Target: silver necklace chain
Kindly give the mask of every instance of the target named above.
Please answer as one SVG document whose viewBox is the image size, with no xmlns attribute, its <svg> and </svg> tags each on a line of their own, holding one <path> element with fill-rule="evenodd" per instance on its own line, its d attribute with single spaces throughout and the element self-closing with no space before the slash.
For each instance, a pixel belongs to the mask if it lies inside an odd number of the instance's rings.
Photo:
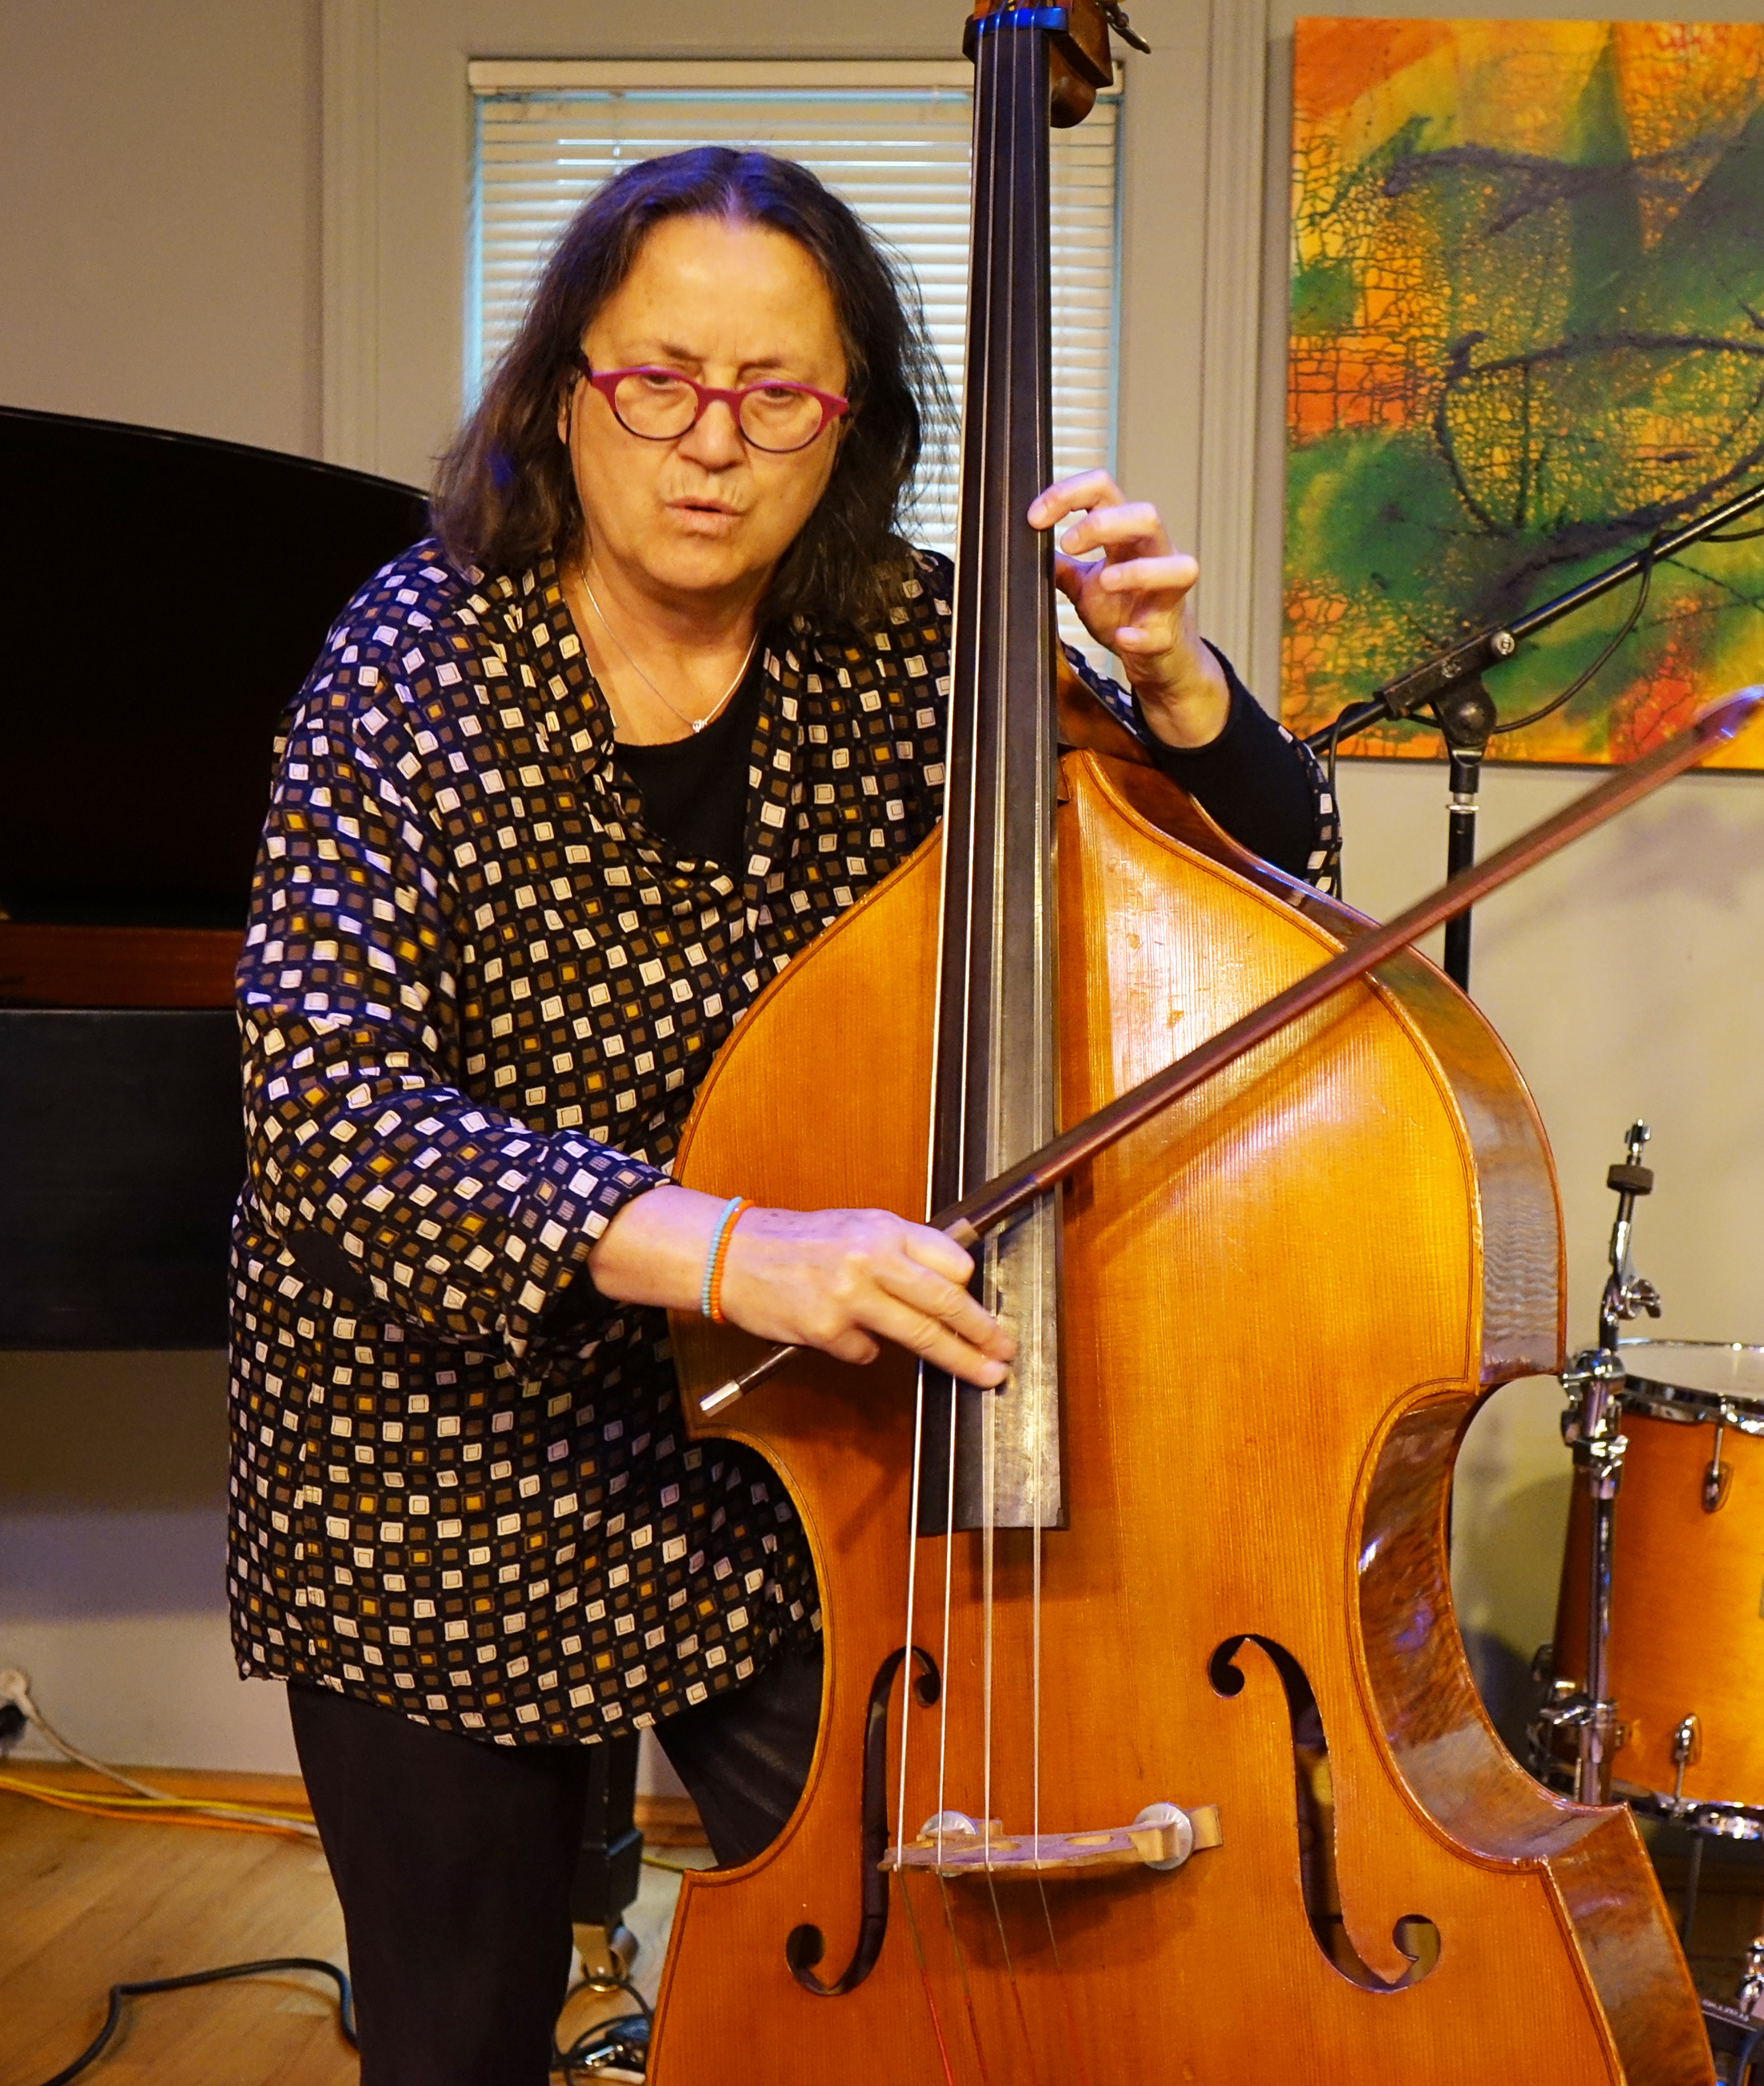
<svg viewBox="0 0 1764 2086">
<path fill-rule="evenodd" d="M 760 639 L 757 629 L 733 679 L 711 710 L 698 718 L 683 711 L 669 699 L 631 654 L 610 624 L 589 584 L 584 567 L 577 570 L 576 579 L 600 624 L 629 666 L 662 705 L 678 720 L 687 724 L 694 734 L 700 731 L 721 713 L 746 678 Z"/>
</svg>

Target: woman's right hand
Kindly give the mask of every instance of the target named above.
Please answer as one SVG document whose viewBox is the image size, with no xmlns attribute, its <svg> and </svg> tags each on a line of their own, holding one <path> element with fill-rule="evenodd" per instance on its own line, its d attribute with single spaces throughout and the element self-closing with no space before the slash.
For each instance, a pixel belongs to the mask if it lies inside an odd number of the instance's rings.
<svg viewBox="0 0 1764 2086">
<path fill-rule="evenodd" d="M 720 1305 L 725 1319 L 771 1342 L 814 1347 L 855 1364 L 873 1360 L 884 1339 L 964 1380 L 990 1388 L 1003 1381 L 1015 1346 L 1009 1331 L 967 1292 L 974 1265 L 969 1254 L 942 1232 L 882 1211 L 839 1209 L 803 1211 L 759 1207 L 743 1211 L 729 1237 L 722 1275 Z M 703 1268 L 725 1205 L 719 1199 L 669 1184 L 635 1197 L 617 1215 L 589 1255 L 588 1272 L 601 1293 L 618 1300 L 695 1311 L 699 1308 Z"/>
</svg>

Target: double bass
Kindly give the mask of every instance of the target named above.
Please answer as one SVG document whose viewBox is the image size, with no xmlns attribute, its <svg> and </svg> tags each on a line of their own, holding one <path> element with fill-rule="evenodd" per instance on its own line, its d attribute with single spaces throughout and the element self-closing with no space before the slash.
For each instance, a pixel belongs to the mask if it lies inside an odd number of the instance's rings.
<svg viewBox="0 0 1764 2086">
<path fill-rule="evenodd" d="M 982 1296 L 1016 1326 L 1019 1358 L 1000 1393 L 954 1386 L 892 1351 L 867 1369 L 798 1353 L 725 1416 L 698 1406 L 759 1352 L 744 1335 L 679 1317 L 674 1336 L 689 1425 L 737 1439 L 771 1461 L 801 1513 L 818 1573 L 827 1658 L 820 1736 L 801 1802 L 776 1842 L 745 1867 L 685 1879 L 665 1968 L 649 2071 L 657 2086 L 1294 2079 L 1322 2086 L 1403 2080 L 1711 2086 L 1696 1999 L 1631 1818 L 1546 1791 L 1505 1752 L 1478 1702 L 1453 1621 L 1443 1534 L 1452 1454 L 1477 1403 L 1503 1381 L 1558 1368 L 1563 1335 L 1562 1247 L 1551 1158 L 1532 1103 L 1494 1032 L 1430 964 L 1405 952 L 1276 1034 L 1034 1199 L 976 1247 Z M 941 1210 L 1316 967 L 1367 923 L 1238 850 L 1116 731 L 1061 705 L 1049 547 L 1024 518 L 1049 471 L 1048 123 L 1080 118 L 1112 63 L 1102 10 L 980 3 L 967 31 L 976 69 L 973 239 L 946 814 L 939 834 L 771 985 L 720 1055 L 701 1092 L 675 1174 L 689 1186 L 787 1206 Z M 803 1135 L 802 1067 L 825 1067 Z"/>
</svg>

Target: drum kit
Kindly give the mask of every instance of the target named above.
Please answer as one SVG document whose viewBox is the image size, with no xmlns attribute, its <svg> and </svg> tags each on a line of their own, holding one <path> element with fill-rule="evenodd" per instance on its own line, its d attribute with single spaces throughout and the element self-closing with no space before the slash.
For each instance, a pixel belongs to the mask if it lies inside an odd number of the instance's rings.
<svg viewBox="0 0 1764 2086">
<path fill-rule="evenodd" d="M 1562 1379 L 1568 1401 L 1562 1428 L 1575 1467 L 1554 1641 L 1540 1649 L 1535 1672 L 1545 1692 L 1529 1731 L 1533 1772 L 1584 1803 L 1620 1803 L 1692 1836 L 1681 1932 L 1688 1942 L 1703 1850 L 1710 1839 L 1764 1842 L 1764 1346 L 1620 1337 L 1620 1326 L 1661 1310 L 1659 1292 L 1634 1271 L 1631 1251 L 1635 1203 L 1653 1189 L 1653 1173 L 1640 1162 L 1650 1130 L 1639 1122 L 1629 1130 L 1626 1160 L 1610 1168 L 1607 1184 L 1618 1197 L 1596 1347 L 1577 1355 Z M 1732 2002 L 1704 2001 L 1704 2015 L 1726 2080 L 1745 2081 L 1764 2036 L 1764 1933 L 1749 1948 Z"/>
</svg>

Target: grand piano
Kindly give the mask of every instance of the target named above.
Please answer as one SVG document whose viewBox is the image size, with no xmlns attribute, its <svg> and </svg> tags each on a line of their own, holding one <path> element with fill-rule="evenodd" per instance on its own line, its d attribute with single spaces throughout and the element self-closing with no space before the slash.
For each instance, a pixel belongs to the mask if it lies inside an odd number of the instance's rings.
<svg viewBox="0 0 1764 2086">
<path fill-rule="evenodd" d="M 0 1348 L 18 1350 L 201 1349 L 224 1346 L 227 1231 L 244 1169 L 232 987 L 278 718 L 318 653 L 333 617 L 363 580 L 428 529 L 426 498 L 413 487 L 272 451 L 102 421 L 0 407 L 0 565 L 16 591 L 0 746 Z M 632 1822 L 636 1742 L 603 1744 L 572 1910 L 580 1928 L 613 1935 L 635 1892 L 642 1845 Z"/>
</svg>

